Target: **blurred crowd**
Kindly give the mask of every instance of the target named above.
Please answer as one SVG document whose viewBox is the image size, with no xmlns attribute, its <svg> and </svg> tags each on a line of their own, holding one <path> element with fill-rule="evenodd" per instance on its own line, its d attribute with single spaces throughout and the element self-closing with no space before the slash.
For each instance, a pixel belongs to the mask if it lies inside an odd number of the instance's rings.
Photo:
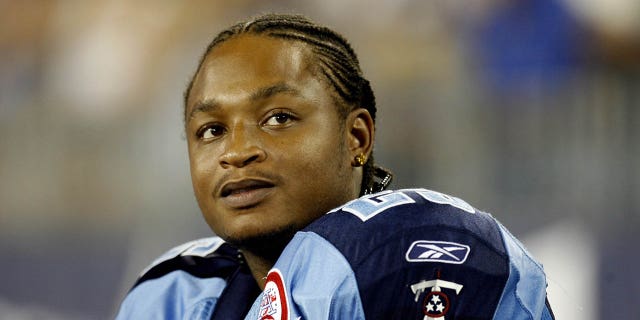
<svg viewBox="0 0 640 320">
<path fill-rule="evenodd" d="M 204 1 L 135 1 L 113 0 L 81 1 L 0 1 L 0 319 L 111 319 L 122 297 L 144 266 L 164 251 L 184 241 L 211 235 L 199 212 L 191 189 L 182 119 L 182 93 L 207 43 L 221 30 L 239 20 L 264 12 L 302 13 L 341 32 L 351 42 L 375 91 L 378 105 L 376 160 L 396 173 L 393 188 L 419 186 L 453 194 L 498 217 L 546 265 L 550 280 L 550 298 L 559 319 L 629 319 L 640 314 L 640 282 L 633 271 L 640 268 L 636 245 L 640 223 L 640 2 L 632 0 L 446 0 Z"/>
</svg>

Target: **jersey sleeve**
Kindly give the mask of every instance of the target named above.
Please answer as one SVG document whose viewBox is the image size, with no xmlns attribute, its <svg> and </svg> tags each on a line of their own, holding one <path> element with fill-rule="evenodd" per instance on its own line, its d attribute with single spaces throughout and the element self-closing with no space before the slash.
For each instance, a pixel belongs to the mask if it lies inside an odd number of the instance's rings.
<svg viewBox="0 0 640 320">
<path fill-rule="evenodd" d="M 116 318 L 120 320 L 131 319 L 210 319 L 212 313 L 215 308 L 219 298 L 226 286 L 226 276 L 233 266 L 225 259 L 220 259 L 220 251 L 228 250 L 222 247 L 224 243 L 220 238 L 214 237 L 197 240 L 187 243 L 172 249 L 157 259 L 143 271 L 136 283 L 123 300 Z"/>
<path fill-rule="evenodd" d="M 532 319 L 553 320 L 554 317 L 546 296 L 546 290 L 547 284 L 543 268 L 528 252 L 519 240 L 512 235 L 502 224 L 497 223 L 503 236 L 504 244 L 509 256 L 509 276 L 507 282 L 504 287 L 500 301 L 495 312 L 494 319 Z M 523 315 L 519 318 L 515 318 L 514 315 Z"/>
<path fill-rule="evenodd" d="M 116 317 L 117 320 L 134 319 L 208 319 L 216 306 L 217 300 L 225 287 L 225 280 L 218 278 L 204 279 L 198 279 L 182 271 L 177 271 L 164 277 L 145 282 L 134 288 L 125 298 Z"/>
</svg>

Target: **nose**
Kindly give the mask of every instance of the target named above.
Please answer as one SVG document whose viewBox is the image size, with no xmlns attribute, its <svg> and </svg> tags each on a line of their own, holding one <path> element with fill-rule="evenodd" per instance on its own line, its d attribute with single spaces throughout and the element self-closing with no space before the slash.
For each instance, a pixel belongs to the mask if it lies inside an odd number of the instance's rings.
<svg viewBox="0 0 640 320">
<path fill-rule="evenodd" d="M 265 151 L 261 145 L 260 137 L 258 135 L 258 128 L 254 128 L 243 124 L 238 124 L 231 127 L 227 137 L 225 150 L 220 156 L 219 161 L 220 165 L 224 168 L 234 167 L 241 168 L 255 162 L 261 162 L 265 160 L 267 156 Z"/>
</svg>

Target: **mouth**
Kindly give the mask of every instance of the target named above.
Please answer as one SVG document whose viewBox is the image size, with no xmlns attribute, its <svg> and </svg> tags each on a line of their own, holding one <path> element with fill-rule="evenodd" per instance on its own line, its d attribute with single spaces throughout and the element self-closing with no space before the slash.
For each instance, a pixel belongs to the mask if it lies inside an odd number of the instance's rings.
<svg viewBox="0 0 640 320">
<path fill-rule="evenodd" d="M 228 206 L 235 209 L 240 209 L 252 207 L 260 203 L 273 192 L 274 184 L 268 181 L 253 179 L 245 179 L 238 181 L 225 183 L 220 191 L 219 195 L 222 201 Z"/>
<path fill-rule="evenodd" d="M 271 188 L 275 185 L 269 182 L 260 180 L 252 179 L 247 179 L 236 182 L 232 182 L 225 184 L 222 188 L 220 192 L 220 196 L 224 198 L 230 196 L 242 193 L 249 192 L 259 189 L 267 188 Z"/>
</svg>

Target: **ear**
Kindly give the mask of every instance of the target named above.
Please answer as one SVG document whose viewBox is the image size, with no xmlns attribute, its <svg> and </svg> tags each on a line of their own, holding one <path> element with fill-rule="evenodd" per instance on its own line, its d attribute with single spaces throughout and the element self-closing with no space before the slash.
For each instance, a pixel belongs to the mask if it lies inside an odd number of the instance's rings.
<svg viewBox="0 0 640 320">
<path fill-rule="evenodd" d="M 347 147 L 348 147 L 352 159 L 359 154 L 363 154 L 368 158 L 372 152 L 374 140 L 374 122 L 369 112 L 363 108 L 359 108 L 350 112 L 345 123 L 347 131 L 348 141 Z"/>
</svg>

